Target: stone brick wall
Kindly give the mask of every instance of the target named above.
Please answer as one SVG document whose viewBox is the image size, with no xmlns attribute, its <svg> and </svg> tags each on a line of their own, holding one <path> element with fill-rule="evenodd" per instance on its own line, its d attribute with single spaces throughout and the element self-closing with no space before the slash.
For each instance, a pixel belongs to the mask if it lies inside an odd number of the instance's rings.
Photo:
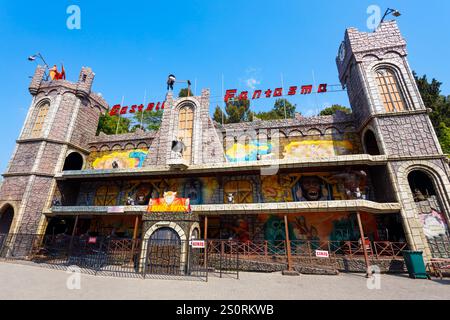
<svg viewBox="0 0 450 320">
<path fill-rule="evenodd" d="M 47 200 L 52 183 L 53 178 L 41 177 L 35 177 L 32 185 L 30 191 L 30 196 L 24 207 L 24 211 L 23 211 L 20 225 L 17 233 L 36 233 L 38 226 L 40 220 L 42 216 L 42 211 Z M 43 192 L 44 189 L 47 192 Z"/>
<path fill-rule="evenodd" d="M 61 102 L 57 108 L 57 113 L 51 126 L 48 137 L 55 140 L 64 141 L 72 118 L 74 113 L 77 99 L 73 93 L 68 92 L 61 95 Z"/>
<path fill-rule="evenodd" d="M 416 115 L 411 115 L 386 117 L 379 118 L 379 126 L 382 133 L 385 146 L 389 155 L 405 155 L 409 156 L 430 155 L 435 155 L 441 153 L 435 142 L 433 135 L 433 128 L 429 126 L 429 122 L 427 120 L 428 115 L 424 114 L 418 114 Z"/>
<path fill-rule="evenodd" d="M 43 142 L 35 141 L 37 142 L 33 142 L 21 143 L 18 147 L 16 153 L 10 163 L 10 167 L 8 171 L 10 173 L 24 173 L 31 172 L 37 156 L 39 149 Z"/>
</svg>

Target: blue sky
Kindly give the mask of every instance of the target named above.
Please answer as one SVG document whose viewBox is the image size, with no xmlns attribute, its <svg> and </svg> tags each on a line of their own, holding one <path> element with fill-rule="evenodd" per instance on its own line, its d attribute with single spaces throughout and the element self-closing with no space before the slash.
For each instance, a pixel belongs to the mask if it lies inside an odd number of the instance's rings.
<svg viewBox="0 0 450 320">
<path fill-rule="evenodd" d="M 408 42 L 410 66 L 420 74 L 426 74 L 443 82 L 443 93 L 450 94 L 450 38 L 448 16 L 450 12 L 450 1 L 429 0 L 425 3 L 418 0 L 398 1 L 332 0 L 304 1 L 297 0 L 283 1 L 187 0 L 157 1 L 117 1 L 105 3 L 100 1 L 55 1 L 23 2 L 2 0 L 0 8 L 1 60 L 0 95 L 2 99 L 0 126 L 2 137 L 0 152 L 0 173 L 5 170 L 26 115 L 31 99 L 27 89 L 36 64 L 25 59 L 32 54 L 40 51 L 50 65 L 64 63 L 68 79 L 76 82 L 81 66 L 90 66 L 96 74 L 94 91 L 101 93 L 111 106 L 125 97 L 125 105 L 141 102 L 146 89 L 148 100 L 159 101 L 164 100 L 166 76 L 172 72 L 180 79 L 189 79 L 196 84 L 197 94 L 204 86 L 211 89 L 211 111 L 220 100 L 223 75 L 226 88 L 248 89 L 247 81 L 253 81 L 259 89 L 280 87 L 282 73 L 285 86 L 312 83 L 313 71 L 317 83 L 338 84 L 335 57 L 346 27 L 354 27 L 367 31 L 367 6 L 375 4 L 382 8 L 393 7 L 404 13 L 398 20 L 401 29 Z M 345 92 L 290 99 L 304 115 L 312 115 L 325 106 L 334 103 L 349 105 Z M 71 5 L 78 5 L 81 10 L 81 30 L 68 30 L 66 8 Z M 253 110 L 269 110 L 273 105 L 273 99 L 263 99 L 253 106 Z"/>
</svg>

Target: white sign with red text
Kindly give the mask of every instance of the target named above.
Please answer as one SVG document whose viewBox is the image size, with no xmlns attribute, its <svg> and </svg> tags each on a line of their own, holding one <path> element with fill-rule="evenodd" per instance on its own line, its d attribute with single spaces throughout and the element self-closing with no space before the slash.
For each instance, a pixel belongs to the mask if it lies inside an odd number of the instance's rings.
<svg viewBox="0 0 450 320">
<path fill-rule="evenodd" d="M 315 251 L 316 257 L 323 258 L 329 258 L 329 253 L 330 252 L 321 250 L 317 250 Z"/>
<path fill-rule="evenodd" d="M 192 248 L 205 248 L 205 241 L 203 240 L 193 240 L 191 241 L 190 242 L 190 246 L 191 244 Z"/>
</svg>

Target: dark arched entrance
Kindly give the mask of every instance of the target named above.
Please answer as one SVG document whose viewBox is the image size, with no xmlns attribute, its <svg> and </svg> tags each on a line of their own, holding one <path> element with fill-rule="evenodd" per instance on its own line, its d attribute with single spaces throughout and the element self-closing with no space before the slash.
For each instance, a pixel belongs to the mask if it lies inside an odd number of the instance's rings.
<svg viewBox="0 0 450 320">
<path fill-rule="evenodd" d="M 63 171 L 77 170 L 81 170 L 83 166 L 83 158 L 80 154 L 76 152 L 72 152 L 66 157 L 63 168 Z"/>
<path fill-rule="evenodd" d="M 436 192 L 436 188 L 430 175 L 423 171 L 419 170 L 413 170 L 408 176 L 408 180 L 414 200 L 416 204 L 416 208 L 419 214 L 419 219 L 422 225 L 425 236 L 427 239 L 431 253 L 434 258 L 450 258 L 450 235 L 446 215 L 441 204 L 440 195 Z"/>
<path fill-rule="evenodd" d="M 377 140 L 376 139 L 375 135 L 372 130 L 367 130 L 365 134 L 364 135 L 364 142 L 363 142 L 367 153 L 371 155 L 380 155 L 381 153 L 379 149 Z"/>
<path fill-rule="evenodd" d="M 150 237 L 148 241 L 146 265 L 146 273 L 153 274 L 178 275 L 182 274 L 181 265 L 181 257 L 182 251 L 181 244 L 181 240 L 178 234 L 174 229 L 168 227 L 164 227 L 156 230 Z"/>
<path fill-rule="evenodd" d="M 14 217 L 14 210 L 12 206 L 8 205 L 0 212 L 0 234 L 7 234 L 10 232 L 10 228 Z"/>
</svg>

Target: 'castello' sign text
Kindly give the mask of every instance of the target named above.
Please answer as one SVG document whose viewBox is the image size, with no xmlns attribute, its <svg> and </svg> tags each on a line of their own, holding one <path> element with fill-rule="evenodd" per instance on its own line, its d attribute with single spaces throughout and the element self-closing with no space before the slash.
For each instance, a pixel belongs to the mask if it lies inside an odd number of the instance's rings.
<svg viewBox="0 0 450 320">
<path fill-rule="evenodd" d="M 123 106 L 123 107 L 119 104 L 113 106 L 110 111 L 109 113 L 111 116 L 118 115 L 122 115 L 128 113 L 135 113 L 140 112 L 153 111 L 153 110 L 157 111 L 161 109 L 164 109 L 165 103 L 166 102 L 157 102 L 156 104 L 154 103 L 149 103 L 146 108 L 143 104 L 137 105 L 132 105 L 131 107 L 127 106 Z"/>
</svg>

